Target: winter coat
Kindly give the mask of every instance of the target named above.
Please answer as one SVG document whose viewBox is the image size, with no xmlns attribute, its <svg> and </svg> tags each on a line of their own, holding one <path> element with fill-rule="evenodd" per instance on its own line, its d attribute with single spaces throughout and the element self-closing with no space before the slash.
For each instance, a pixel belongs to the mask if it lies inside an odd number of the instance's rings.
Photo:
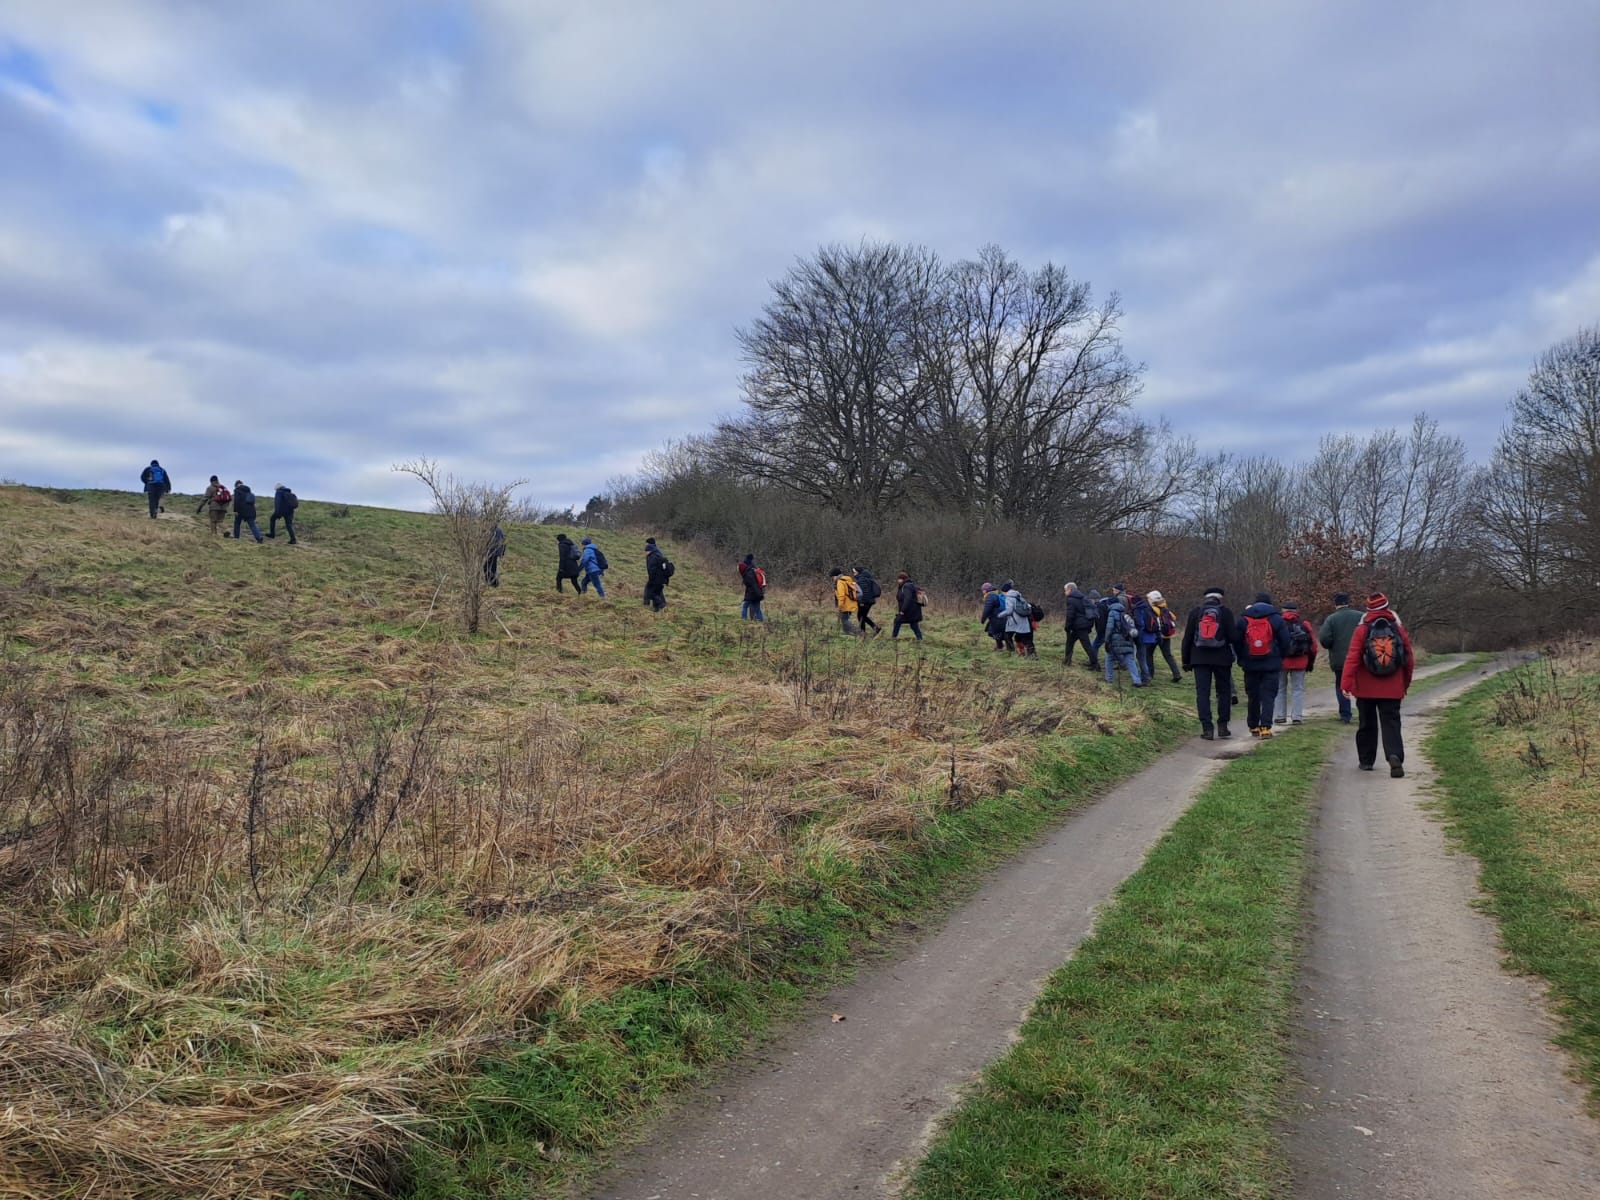
<svg viewBox="0 0 1600 1200">
<path fill-rule="evenodd" d="M 497 525 L 492 531 L 486 556 L 486 560 L 494 560 L 504 556 L 506 551 L 506 539 L 502 529 Z"/>
<path fill-rule="evenodd" d="M 658 547 L 653 547 L 646 554 L 647 584 L 652 587 L 666 587 L 668 580 L 666 573 L 666 558 Z"/>
<path fill-rule="evenodd" d="M 240 486 L 233 491 L 233 513 L 245 520 L 255 520 L 257 515 L 256 504 L 256 499 L 251 489 L 246 486 Z"/>
<path fill-rule="evenodd" d="M 990 636 L 999 637 L 1005 632 L 1004 617 L 1005 600 L 999 591 L 991 590 L 985 597 L 979 620 L 985 627 Z"/>
<path fill-rule="evenodd" d="M 1415 662 L 1414 650 L 1407 632 L 1391 608 L 1363 614 L 1352 636 L 1349 649 L 1341 673 L 1340 686 L 1342 690 L 1360 699 L 1402 699 L 1411 686 Z M 1387 676 L 1374 675 L 1366 667 L 1363 654 L 1371 624 L 1382 615 L 1390 618 L 1396 626 L 1405 649 L 1405 662 L 1402 668 Z"/>
<path fill-rule="evenodd" d="M 208 507 L 218 512 L 227 512 L 228 503 L 216 499 L 223 488 L 220 483 L 209 483 L 203 495 L 201 508 Z"/>
<path fill-rule="evenodd" d="M 1142 644 L 1153 644 L 1159 640 L 1159 617 L 1144 595 L 1134 598 L 1130 614 L 1138 631 L 1138 641 Z M 1153 629 L 1146 626 L 1154 626 Z"/>
<path fill-rule="evenodd" d="M 297 504 L 291 503 L 292 491 L 286 487 L 276 488 L 274 495 L 273 516 L 281 518 L 292 516 Z"/>
<path fill-rule="evenodd" d="M 903 621 L 921 623 L 924 610 L 919 598 L 920 589 L 915 581 L 908 579 L 899 585 L 897 596 L 897 612 Z"/>
<path fill-rule="evenodd" d="M 1238 661 L 1245 672 L 1276 672 L 1282 670 L 1284 654 L 1288 647 L 1288 635 L 1280 609 L 1275 605 L 1267 603 L 1254 603 L 1244 609 L 1236 625 L 1235 653 Z M 1272 640 L 1265 655 L 1250 655 L 1247 643 L 1248 622 L 1251 617 L 1264 617 L 1268 619 L 1272 633 Z"/>
<path fill-rule="evenodd" d="M 1152 607 L 1156 615 L 1158 623 L 1158 630 L 1164 623 L 1167 615 L 1174 612 L 1164 599 L 1158 603 L 1152 602 Z M 1173 634 L 1159 633 L 1160 637 L 1169 639 Z M 1173 614 L 1174 624 L 1176 621 L 1175 614 Z"/>
<path fill-rule="evenodd" d="M 1103 641 L 1107 634 L 1109 608 L 1112 602 L 1110 597 L 1102 597 L 1094 602 L 1094 611 L 1095 631 L 1097 638 Z"/>
<path fill-rule="evenodd" d="M 835 597 L 837 610 L 841 613 L 852 614 L 858 612 L 858 591 L 856 581 L 847 575 L 839 575 L 835 581 Z"/>
<path fill-rule="evenodd" d="M 162 483 L 152 483 L 153 472 L 157 468 L 153 465 L 145 468 L 140 477 L 144 492 L 164 495 L 170 493 L 172 489 L 170 474 L 165 472 L 165 468 L 161 468 L 163 476 Z"/>
<path fill-rule="evenodd" d="M 577 545 L 564 535 L 557 535 L 558 555 L 558 574 L 569 576 L 575 576 L 579 570 L 580 556 Z"/>
<path fill-rule="evenodd" d="M 744 596 L 744 601 L 748 603 L 758 603 L 764 600 L 765 592 L 758 580 L 757 569 L 753 563 L 748 564 L 741 562 L 739 568 L 743 584 Z"/>
<path fill-rule="evenodd" d="M 1095 627 L 1095 620 L 1090 610 L 1089 602 L 1082 592 L 1076 591 L 1065 597 L 1066 610 L 1064 621 L 1064 629 L 1069 634 L 1074 632 L 1087 633 Z"/>
<path fill-rule="evenodd" d="M 881 594 L 881 588 L 870 570 L 862 569 L 855 573 L 854 577 L 857 587 L 857 598 L 860 605 L 869 607 L 877 601 Z"/>
<path fill-rule="evenodd" d="M 1007 632 L 1016 633 L 1031 633 L 1033 628 L 1031 617 L 1031 611 L 1018 590 L 1014 588 L 1004 593 L 1006 606 L 1004 627 Z"/>
<path fill-rule="evenodd" d="M 1293 610 L 1286 610 L 1283 614 L 1286 627 L 1286 638 L 1292 637 L 1295 625 L 1299 625 L 1305 629 L 1309 643 L 1308 653 L 1301 655 L 1293 655 L 1285 654 L 1281 668 L 1286 671 L 1307 670 L 1313 669 L 1317 655 L 1318 645 L 1315 631 L 1310 623 Z"/>
<path fill-rule="evenodd" d="M 1186 670 L 1199 666 L 1218 668 L 1229 668 L 1235 660 L 1234 646 L 1237 641 L 1236 622 L 1231 610 L 1222 603 L 1214 605 L 1201 604 L 1190 610 L 1185 625 L 1181 646 L 1181 663 Z M 1197 643 L 1198 629 L 1202 614 L 1208 606 L 1217 608 L 1219 616 L 1219 635 L 1225 643 L 1220 646 L 1202 646 Z"/>
<path fill-rule="evenodd" d="M 1129 632 L 1125 618 L 1129 615 L 1127 609 L 1120 600 L 1114 600 L 1109 603 L 1106 622 L 1106 645 L 1113 654 L 1120 655 L 1135 653 L 1137 648 L 1137 632 Z"/>
<path fill-rule="evenodd" d="M 1318 640 L 1321 646 L 1329 651 L 1328 658 L 1330 668 L 1336 675 L 1341 673 L 1357 626 L 1361 623 L 1362 615 L 1356 608 L 1345 606 L 1335 610 L 1322 623 Z"/>
<path fill-rule="evenodd" d="M 597 553 L 597 547 L 592 543 L 583 547 L 580 559 L 580 568 L 586 574 L 602 574 L 601 570 L 598 564 Z"/>
</svg>

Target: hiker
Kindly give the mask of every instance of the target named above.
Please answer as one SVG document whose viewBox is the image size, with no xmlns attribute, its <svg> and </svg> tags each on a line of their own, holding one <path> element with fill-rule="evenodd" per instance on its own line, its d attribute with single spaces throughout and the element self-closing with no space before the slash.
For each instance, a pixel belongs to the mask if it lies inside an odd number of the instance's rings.
<svg viewBox="0 0 1600 1200">
<path fill-rule="evenodd" d="M 1156 644 L 1160 639 L 1160 620 L 1147 596 L 1136 594 L 1130 594 L 1127 603 L 1137 634 L 1137 650 L 1142 678 L 1147 682 L 1153 682 L 1154 676 L 1153 664 Z"/>
<path fill-rule="evenodd" d="M 1034 643 L 1034 632 L 1036 625 L 1032 617 L 1032 605 L 1022 595 L 1012 580 L 1002 581 L 1001 590 L 1005 604 L 1004 622 L 1009 644 L 1020 657 L 1037 657 L 1037 652 Z"/>
<path fill-rule="evenodd" d="M 1299 725 L 1303 723 L 1305 687 L 1308 672 L 1313 669 L 1317 655 L 1317 640 L 1311 624 L 1300 615 L 1298 602 L 1289 602 L 1283 608 L 1283 618 L 1288 634 L 1288 643 L 1283 660 L 1276 703 L 1276 724 L 1281 725 L 1288 723 Z"/>
<path fill-rule="evenodd" d="M 1283 660 L 1288 648 L 1288 633 L 1280 609 L 1273 603 L 1269 592 L 1256 592 L 1254 602 L 1243 610 L 1235 630 L 1235 653 L 1245 675 L 1248 723 L 1252 736 L 1266 739 L 1273 736 L 1272 721 Z"/>
<path fill-rule="evenodd" d="M 590 536 L 583 536 L 580 560 L 580 569 L 583 574 L 579 589 L 580 593 L 586 593 L 591 584 L 600 598 L 605 598 L 602 576 L 609 566 L 603 552 Z"/>
<path fill-rule="evenodd" d="M 753 553 L 747 553 L 737 568 L 743 585 L 743 599 L 741 607 L 741 619 L 765 622 L 762 606 L 765 597 L 766 579 L 764 570 L 754 564 Z"/>
<path fill-rule="evenodd" d="M 490 533 L 487 550 L 483 563 L 483 571 L 484 581 L 496 589 L 500 585 L 499 576 L 500 559 L 504 557 L 506 550 L 506 538 L 500 525 L 496 523 Z"/>
<path fill-rule="evenodd" d="M 1081 644 L 1084 650 L 1088 667 L 1092 671 L 1099 669 L 1098 656 L 1094 647 L 1095 619 L 1091 600 L 1082 593 L 1074 582 L 1069 582 L 1063 586 L 1066 609 L 1064 623 L 1066 636 L 1065 665 L 1071 666 L 1075 646 Z"/>
<path fill-rule="evenodd" d="M 574 585 L 574 592 L 580 592 L 580 549 L 565 533 L 557 533 L 556 538 L 558 549 L 558 558 L 556 582 L 558 592 L 564 592 L 564 582 L 570 580 Z"/>
<path fill-rule="evenodd" d="M 1183 682 L 1180 669 L 1171 652 L 1170 643 L 1178 628 L 1175 614 L 1159 590 L 1151 589 L 1146 598 L 1156 618 L 1158 628 L 1157 639 L 1147 653 L 1145 676 L 1147 680 L 1153 680 L 1154 670 L 1154 651 L 1159 649 L 1171 673 L 1173 683 Z"/>
<path fill-rule="evenodd" d="M 156 459 L 152 459 L 148 467 L 142 471 L 140 478 L 143 489 L 147 497 L 150 519 L 157 519 L 159 512 L 164 512 L 163 499 L 172 489 L 169 475 Z"/>
<path fill-rule="evenodd" d="M 869 629 L 876 633 L 881 632 L 881 627 L 870 619 L 870 611 L 881 595 L 881 587 L 870 570 L 857 566 L 852 576 L 855 581 L 857 590 L 857 620 L 864 635 Z"/>
<path fill-rule="evenodd" d="M 1006 628 L 1005 610 L 1006 606 L 1004 595 L 991 582 L 985 582 L 982 586 L 983 605 L 980 614 L 980 622 L 989 637 L 993 639 L 996 651 L 1005 651 L 1012 648 L 1011 637 Z"/>
<path fill-rule="evenodd" d="M 1352 701 L 1341 685 L 1341 676 L 1355 630 L 1362 620 L 1362 613 L 1351 606 L 1349 594 L 1342 592 L 1333 594 L 1334 611 L 1322 622 L 1318 640 L 1321 646 L 1327 650 L 1329 666 L 1333 673 L 1341 723 L 1348 724 L 1352 721 Z"/>
<path fill-rule="evenodd" d="M 897 609 L 892 628 L 891 639 L 897 639 L 902 625 L 909 627 L 919 642 L 923 640 L 921 626 L 926 598 L 919 586 L 909 576 L 908 572 L 900 572 L 897 578 L 897 590 L 896 595 Z"/>
<path fill-rule="evenodd" d="M 298 506 L 298 497 L 282 482 L 275 485 L 273 511 L 269 519 L 268 538 L 275 538 L 276 524 L 280 519 L 284 522 L 290 545 L 297 544 L 294 526 L 294 513 Z"/>
<path fill-rule="evenodd" d="M 1090 591 L 1090 597 L 1096 605 L 1096 638 L 1092 649 L 1097 654 L 1102 650 L 1107 640 L 1109 611 L 1112 604 L 1121 593 L 1122 584 L 1116 584 L 1109 595 L 1102 596 L 1098 591 Z"/>
<path fill-rule="evenodd" d="M 1353 634 L 1341 674 L 1341 690 L 1354 697 L 1359 716 L 1356 739 L 1359 769 L 1373 771 L 1381 734 L 1382 748 L 1393 778 L 1403 777 L 1404 750 L 1401 723 L 1401 702 L 1411 685 L 1414 668 L 1414 652 L 1409 636 L 1384 594 L 1376 591 L 1368 596 L 1366 610 Z"/>
<path fill-rule="evenodd" d="M 830 578 L 833 582 L 835 601 L 842 633 L 853 634 L 857 632 L 854 621 L 858 608 L 858 589 L 854 578 L 838 568 L 830 571 Z"/>
<path fill-rule="evenodd" d="M 1234 702 L 1232 676 L 1236 637 L 1234 615 L 1224 603 L 1224 591 L 1220 586 L 1207 589 L 1200 604 L 1189 611 L 1181 644 L 1182 667 L 1191 673 L 1195 682 L 1197 711 L 1203 740 L 1231 737 L 1229 722 Z M 1212 719 L 1212 691 L 1216 693 L 1216 724 Z"/>
<path fill-rule="evenodd" d="M 233 539 L 238 540 L 241 536 L 241 525 L 247 526 L 257 543 L 262 544 L 264 540 L 257 523 L 257 513 L 255 496 L 249 487 L 241 481 L 236 481 L 233 490 Z"/>
<path fill-rule="evenodd" d="M 643 603 L 658 613 L 667 606 L 664 591 L 674 571 L 674 567 L 665 557 L 659 548 L 654 537 L 648 537 L 645 544 L 645 558 L 647 578 L 643 596 Z"/>
<path fill-rule="evenodd" d="M 1138 663 L 1138 634 L 1121 594 L 1121 589 L 1119 584 L 1108 602 L 1104 645 L 1104 672 L 1107 683 L 1116 683 L 1115 667 L 1120 664 L 1127 670 L 1133 686 L 1137 688 L 1145 685 Z"/>
<path fill-rule="evenodd" d="M 197 516 L 203 508 L 208 514 L 210 532 L 214 535 L 226 536 L 222 529 L 222 524 L 232 500 L 232 494 L 219 480 L 216 475 L 212 475 L 199 505 L 196 510 Z"/>
</svg>

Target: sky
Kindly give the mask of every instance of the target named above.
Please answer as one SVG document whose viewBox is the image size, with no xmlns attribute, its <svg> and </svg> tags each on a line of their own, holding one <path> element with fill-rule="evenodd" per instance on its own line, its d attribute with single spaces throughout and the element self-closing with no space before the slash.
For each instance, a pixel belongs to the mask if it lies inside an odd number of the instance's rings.
<svg viewBox="0 0 1600 1200">
<path fill-rule="evenodd" d="M 821 244 L 883 238 L 925 245 L 954 261 L 994 242 L 1029 266 L 1053 262 L 1122 300 L 1125 349 L 1148 367 L 1138 409 L 1217 449 L 1301 458 L 1322 435 L 1404 425 L 1421 409 L 1487 456 L 1512 396 L 1542 348 L 1600 320 L 1600 12 L 1595 1 L 1146 0 L 1139 3 L 666 0 L 275 0 L 270 4 L 153 0 L 0 0 L 0 477 L 31 483 L 135 488 L 142 465 L 158 456 L 184 491 L 215 473 L 320 498 L 424 508 L 426 497 L 391 465 L 422 454 L 473 480 L 525 479 L 536 503 L 581 505 L 653 449 L 740 409 L 738 329 L 757 316 L 774 280 Z"/>
</svg>

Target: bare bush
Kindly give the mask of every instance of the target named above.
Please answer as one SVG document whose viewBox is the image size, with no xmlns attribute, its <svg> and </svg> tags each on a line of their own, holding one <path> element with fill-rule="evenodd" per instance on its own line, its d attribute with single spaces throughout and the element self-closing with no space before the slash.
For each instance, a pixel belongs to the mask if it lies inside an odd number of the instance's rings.
<svg viewBox="0 0 1600 1200">
<path fill-rule="evenodd" d="M 473 636 L 479 631 L 486 580 L 483 565 L 493 546 L 496 530 L 514 519 L 513 493 L 527 482 L 521 478 L 505 484 L 470 483 L 442 470 L 436 461 L 421 458 L 396 465 L 393 470 L 418 478 L 431 492 L 435 511 L 445 519 L 445 542 L 460 590 L 461 616 L 464 631 Z"/>
</svg>

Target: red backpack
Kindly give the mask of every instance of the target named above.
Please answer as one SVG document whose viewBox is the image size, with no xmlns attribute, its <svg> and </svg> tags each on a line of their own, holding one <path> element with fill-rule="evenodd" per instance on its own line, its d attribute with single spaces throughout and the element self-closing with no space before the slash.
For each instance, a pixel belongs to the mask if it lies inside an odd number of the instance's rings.
<svg viewBox="0 0 1600 1200">
<path fill-rule="evenodd" d="M 1227 638 L 1221 627 L 1221 609 L 1215 606 L 1207 606 L 1201 612 L 1197 626 L 1196 645 L 1202 648 L 1221 648 L 1228 644 Z"/>
<path fill-rule="evenodd" d="M 219 484 L 212 498 L 212 502 L 221 505 L 225 505 L 231 503 L 232 499 L 232 493 L 226 488 Z"/>
<path fill-rule="evenodd" d="M 763 569 L 759 567 L 753 567 L 754 578 L 757 588 L 764 591 L 767 585 L 767 578 Z"/>
<path fill-rule="evenodd" d="M 1246 654 L 1250 657 L 1267 657 L 1274 653 L 1276 644 L 1270 620 L 1267 616 L 1247 616 L 1245 632 Z"/>
</svg>

